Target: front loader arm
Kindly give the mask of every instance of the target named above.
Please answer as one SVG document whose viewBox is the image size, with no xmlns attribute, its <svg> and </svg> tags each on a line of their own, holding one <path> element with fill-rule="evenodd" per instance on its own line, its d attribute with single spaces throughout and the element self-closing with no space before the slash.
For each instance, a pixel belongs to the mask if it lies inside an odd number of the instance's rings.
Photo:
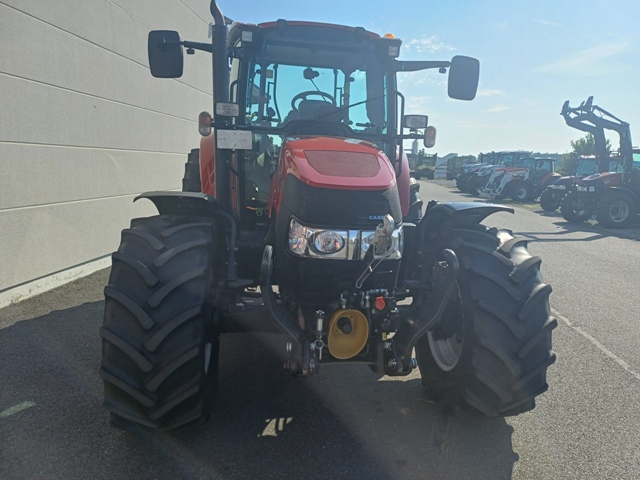
<svg viewBox="0 0 640 480">
<path fill-rule="evenodd" d="M 578 107 L 570 107 L 568 99 L 564 104 L 561 113 L 568 125 L 573 128 L 593 134 L 595 139 L 596 156 L 598 160 L 598 171 L 601 173 L 609 170 L 609 156 L 606 147 L 605 129 L 614 131 L 618 133 L 620 137 L 620 150 L 625 165 L 632 160 L 632 147 L 629 124 L 618 118 L 612 114 L 598 106 L 593 104 L 593 96 L 590 96 L 586 102 L 582 102 Z"/>
</svg>

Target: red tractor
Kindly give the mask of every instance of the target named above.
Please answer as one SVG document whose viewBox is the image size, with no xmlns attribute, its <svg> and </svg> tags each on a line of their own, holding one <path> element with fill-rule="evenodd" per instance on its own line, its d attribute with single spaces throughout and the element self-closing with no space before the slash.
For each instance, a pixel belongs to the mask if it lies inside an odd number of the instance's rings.
<svg viewBox="0 0 640 480">
<path fill-rule="evenodd" d="M 560 206 L 563 217 L 570 222 L 580 222 L 590 219 L 594 213 L 599 224 L 609 228 L 624 228 L 629 226 L 640 210 L 640 150 L 632 148 L 629 124 L 621 120 L 597 105 L 593 105 L 593 97 L 589 97 L 587 101 L 582 103 L 577 107 L 570 107 L 567 100 L 561 112 L 568 126 L 594 134 L 598 167 L 598 173 L 585 177 L 577 183 L 575 189 L 564 198 Z M 616 131 L 620 137 L 619 153 L 616 159 L 610 158 L 606 148 L 605 129 Z"/>
<path fill-rule="evenodd" d="M 242 331 L 279 332 L 286 337 L 285 367 L 296 377 L 310 376 L 327 364 L 363 363 L 379 374 L 402 377 L 419 367 L 427 396 L 445 409 L 466 415 L 505 416 L 532 410 L 536 397 L 547 389 L 546 370 L 556 359 L 551 350 L 551 333 L 557 323 L 549 313 L 550 286 L 542 281 L 539 258 L 529 255 L 526 240 L 480 223 L 492 213 L 514 210 L 494 204 L 429 202 L 424 214 L 401 147 L 404 139 L 424 138 L 426 147 L 435 140 L 426 116 L 404 115 L 405 99 L 397 90 L 396 74 L 432 68 L 448 74 L 448 96 L 464 101 L 475 98 L 480 64 L 472 57 L 456 56 L 450 61 L 399 61 L 401 41 L 389 35 L 381 36 L 358 27 L 281 20 L 256 25 L 235 23 L 229 29 L 215 0 L 210 3 L 214 21 L 212 45 L 185 41 L 174 31 L 151 31 L 148 44 L 151 72 L 155 77 L 174 78 L 182 74 L 184 49 L 212 52 L 214 87 L 213 116 L 200 114 L 201 145 L 184 185 L 190 190 L 199 172 L 197 192 L 148 192 L 137 197 L 153 201 L 160 214 L 134 220 L 123 233 L 105 292 L 102 368 L 104 403 L 114 423 L 164 430 L 204 421 L 212 409 L 216 387 L 220 335 Z"/>
<path fill-rule="evenodd" d="M 540 205 L 543 210 L 548 211 L 555 211 L 560 207 L 564 198 L 570 193 L 574 191 L 578 183 L 585 177 L 596 174 L 598 167 L 598 163 L 595 155 L 583 155 L 572 161 L 569 170 L 569 175 L 563 176 L 556 178 L 554 182 L 547 185 L 540 197 Z M 614 157 L 610 159 L 609 171 L 615 171 L 620 167 L 618 158 Z"/>
</svg>

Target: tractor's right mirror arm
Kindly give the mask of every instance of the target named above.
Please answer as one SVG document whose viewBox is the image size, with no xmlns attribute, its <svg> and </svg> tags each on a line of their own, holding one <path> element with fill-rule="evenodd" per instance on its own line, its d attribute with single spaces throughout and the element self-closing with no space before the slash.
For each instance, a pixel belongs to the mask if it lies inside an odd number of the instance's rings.
<svg viewBox="0 0 640 480">
<path fill-rule="evenodd" d="M 476 58 L 458 55 L 453 57 L 451 61 L 394 61 L 394 68 L 396 72 L 409 72 L 429 69 L 438 68 L 440 73 L 446 73 L 447 67 L 449 71 L 448 80 L 448 95 L 452 98 L 462 100 L 473 100 L 477 92 L 479 77 L 479 62 Z"/>
<path fill-rule="evenodd" d="M 182 41 L 182 45 L 187 48 L 187 54 L 194 54 L 193 50 L 199 50 L 207 52 L 212 53 L 213 49 L 213 45 L 210 43 L 206 43 L 187 41 Z"/>
<path fill-rule="evenodd" d="M 410 72 L 423 70 L 436 68 L 441 69 L 445 69 L 451 65 L 451 62 L 447 61 L 395 61 L 394 63 L 396 72 Z"/>
</svg>

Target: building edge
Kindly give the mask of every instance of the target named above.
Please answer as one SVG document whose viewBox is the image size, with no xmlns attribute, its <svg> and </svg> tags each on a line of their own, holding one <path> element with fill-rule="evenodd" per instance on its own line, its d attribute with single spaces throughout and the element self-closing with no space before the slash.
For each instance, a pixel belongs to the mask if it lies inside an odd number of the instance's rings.
<svg viewBox="0 0 640 480">
<path fill-rule="evenodd" d="M 16 304 L 86 276 L 111 266 L 111 253 L 104 256 L 48 275 L 19 285 L 0 292 L 0 309 Z"/>
</svg>

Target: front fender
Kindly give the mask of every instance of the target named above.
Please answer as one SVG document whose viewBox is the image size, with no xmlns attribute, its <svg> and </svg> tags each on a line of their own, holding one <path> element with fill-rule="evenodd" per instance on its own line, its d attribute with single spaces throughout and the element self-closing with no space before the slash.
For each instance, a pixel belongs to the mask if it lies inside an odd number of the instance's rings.
<svg viewBox="0 0 640 480">
<path fill-rule="evenodd" d="M 617 187 L 609 187 L 607 188 L 607 192 L 615 192 L 624 194 L 628 195 L 638 203 L 640 203 L 640 199 L 637 194 L 636 192 L 625 187 L 619 187 L 615 186 Z"/>
<path fill-rule="evenodd" d="M 450 226 L 472 225 L 478 224 L 491 214 L 502 212 L 514 213 L 513 209 L 503 205 L 491 204 L 484 204 L 472 202 L 440 203 L 431 200 L 428 205 L 425 213 L 419 224 L 415 226 L 407 224 L 404 229 L 405 245 L 400 273 L 400 281 L 409 283 L 413 280 L 422 278 L 424 244 L 437 235 L 439 229 L 445 225 Z"/>
<path fill-rule="evenodd" d="M 210 217 L 223 220 L 217 223 L 221 232 L 225 233 L 224 219 L 228 225 L 228 245 L 227 276 L 226 280 L 228 286 L 247 286 L 253 282 L 249 280 L 237 278 L 235 253 L 236 249 L 236 238 L 237 226 L 235 217 L 221 209 L 216 199 L 208 194 L 199 192 L 154 191 L 143 193 L 136 197 L 133 202 L 143 198 L 152 201 L 161 215 L 177 215 Z"/>
<path fill-rule="evenodd" d="M 205 193 L 195 192 L 155 191 L 142 193 L 134 199 L 134 202 L 140 199 L 147 199 L 152 201 L 158 210 L 159 214 L 169 214 L 192 215 L 212 217 L 216 216 L 218 208 L 218 203 L 215 198 Z"/>
<path fill-rule="evenodd" d="M 481 222 L 490 215 L 499 212 L 503 212 L 514 213 L 514 209 L 503 205 L 493 204 L 482 204 L 474 202 L 434 203 L 430 202 L 424 215 L 422 221 L 418 224 L 418 229 L 422 234 L 438 229 L 446 221 L 450 220 L 457 225 L 466 224 L 477 224 Z"/>
</svg>

